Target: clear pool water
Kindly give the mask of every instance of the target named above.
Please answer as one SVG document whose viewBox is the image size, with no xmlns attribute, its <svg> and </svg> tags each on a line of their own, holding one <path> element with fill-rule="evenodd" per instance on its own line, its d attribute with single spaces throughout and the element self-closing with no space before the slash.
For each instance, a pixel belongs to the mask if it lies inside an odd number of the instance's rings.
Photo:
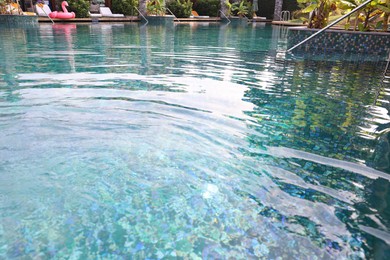
<svg viewBox="0 0 390 260">
<path fill-rule="evenodd" d="M 390 251 L 390 210 L 389 85 L 381 83 L 384 62 L 372 60 L 291 56 L 284 53 L 286 29 L 261 25 L 239 26 L 212 24 L 179 24 L 173 27 L 145 26 L 126 24 L 58 25 L 42 25 L 33 30 L 0 28 L 0 259 L 259 259 L 354 259 L 365 258 L 388 259 Z"/>
</svg>

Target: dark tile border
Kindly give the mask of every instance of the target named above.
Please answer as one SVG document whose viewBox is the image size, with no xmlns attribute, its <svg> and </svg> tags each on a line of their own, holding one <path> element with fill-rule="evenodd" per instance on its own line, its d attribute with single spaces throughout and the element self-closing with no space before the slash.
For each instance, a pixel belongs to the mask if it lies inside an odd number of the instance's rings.
<svg viewBox="0 0 390 260">
<path fill-rule="evenodd" d="M 37 16 L 19 15 L 0 15 L 0 26 L 13 27 L 34 27 L 38 26 L 38 18 Z"/>
<path fill-rule="evenodd" d="M 324 53 L 358 54 L 382 56 L 387 59 L 390 51 L 390 33 L 378 32 L 361 32 L 355 31 L 333 30 L 327 30 L 305 43 L 293 50 L 293 53 L 303 53 L 301 52 L 322 54 Z M 287 44 L 289 49 L 294 46 L 319 30 L 300 27 L 290 27 L 288 30 L 288 40 Z"/>
</svg>

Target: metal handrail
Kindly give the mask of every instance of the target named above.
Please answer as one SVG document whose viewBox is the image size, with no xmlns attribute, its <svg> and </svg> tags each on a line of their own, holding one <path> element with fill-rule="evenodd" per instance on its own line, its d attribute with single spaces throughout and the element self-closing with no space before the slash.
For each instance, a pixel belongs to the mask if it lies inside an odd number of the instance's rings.
<svg viewBox="0 0 390 260">
<path fill-rule="evenodd" d="M 344 15 L 333 22 L 327 26 L 323 28 L 309 37 L 305 39 L 291 48 L 286 51 L 289 52 L 290 52 L 297 47 L 304 43 L 313 38 L 319 34 L 326 30 L 337 23 L 351 15 L 357 11 L 362 8 L 366 5 L 373 1 L 374 0 L 368 0 L 355 8 L 350 12 Z"/>
<path fill-rule="evenodd" d="M 171 15 L 173 15 L 178 22 L 181 22 L 169 8 L 165 7 L 166 11 L 167 9 Z"/>
<path fill-rule="evenodd" d="M 149 22 L 146 18 L 139 10 L 135 5 L 134 7 L 138 12 L 146 21 L 145 25 Z"/>
<path fill-rule="evenodd" d="M 231 21 L 220 9 L 219 11 L 228 21 L 227 25 L 228 24 L 232 22 Z"/>
<path fill-rule="evenodd" d="M 38 3 L 36 6 L 40 8 L 41 8 L 41 9 L 51 21 L 54 25 L 54 22 L 50 16 L 49 17 L 49 13 L 48 15 L 43 8 L 43 4 Z"/>
<path fill-rule="evenodd" d="M 285 11 L 287 10 L 283 11 L 282 10 L 280 17 L 282 21 L 287 21 L 291 19 L 291 15 L 290 11 Z"/>
</svg>

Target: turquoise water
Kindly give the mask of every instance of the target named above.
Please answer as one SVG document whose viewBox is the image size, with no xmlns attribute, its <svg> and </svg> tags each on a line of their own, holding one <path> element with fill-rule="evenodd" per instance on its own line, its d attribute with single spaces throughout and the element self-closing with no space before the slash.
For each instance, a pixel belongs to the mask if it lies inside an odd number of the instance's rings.
<svg viewBox="0 0 390 260">
<path fill-rule="evenodd" d="M 226 259 L 355 259 L 366 258 L 387 259 L 390 254 L 390 212 L 389 83 L 381 84 L 384 63 L 373 59 L 364 62 L 352 57 L 345 59 L 285 55 L 286 29 L 266 25 L 230 26 L 215 24 L 179 24 L 173 27 L 143 26 L 136 24 L 107 24 L 69 25 L 42 25 L 33 30 L 0 28 L 0 259 Z"/>
</svg>

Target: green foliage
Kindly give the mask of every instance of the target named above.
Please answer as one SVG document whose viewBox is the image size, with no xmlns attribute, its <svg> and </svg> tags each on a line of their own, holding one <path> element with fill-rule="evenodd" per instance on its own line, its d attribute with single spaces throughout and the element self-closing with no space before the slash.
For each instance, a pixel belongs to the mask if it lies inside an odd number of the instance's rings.
<svg viewBox="0 0 390 260">
<path fill-rule="evenodd" d="M 299 5 L 302 9 L 302 13 L 310 13 L 309 21 L 308 26 L 310 28 L 315 28 L 320 29 L 326 26 L 329 18 L 330 12 L 336 8 L 336 2 L 340 0 L 297 0 L 297 1 Z"/>
<path fill-rule="evenodd" d="M 7 12 L 6 6 L 12 2 L 11 0 L 0 0 L 0 14 L 6 14 Z"/>
<path fill-rule="evenodd" d="M 90 4 L 89 0 L 68 0 L 69 8 L 68 6 L 68 11 L 71 12 L 73 11 L 76 15 L 77 18 L 85 18 L 89 17 L 89 12 Z"/>
<path fill-rule="evenodd" d="M 252 3 L 248 1 L 244 0 L 246 1 L 244 1 L 246 6 L 247 6 L 248 12 L 246 16 L 250 19 L 254 18 L 253 17 L 252 4 Z"/>
<path fill-rule="evenodd" d="M 220 0 L 197 0 L 193 5 L 193 9 L 198 12 L 199 15 L 204 15 L 214 17 L 216 17 L 220 15 L 218 14 L 221 7 L 221 5 Z"/>
<path fill-rule="evenodd" d="M 118 13 L 123 14 L 129 16 L 133 16 L 138 15 L 138 13 L 135 8 L 136 7 L 138 7 L 139 1 L 137 0 L 112 0 L 112 12 L 114 13 Z"/>
<path fill-rule="evenodd" d="M 236 13 L 238 16 L 242 17 L 248 14 L 248 7 L 246 3 L 247 2 L 243 0 L 239 3 L 237 2 L 232 5 L 232 11 Z"/>
<path fill-rule="evenodd" d="M 301 13 L 310 13 L 308 28 L 322 28 L 327 25 L 329 16 L 332 11 L 336 11 L 339 13 L 344 14 L 349 12 L 353 9 L 362 4 L 366 0 L 297 0 L 298 4 L 301 9 Z M 386 31 L 388 27 L 388 21 L 390 14 L 390 0 L 374 0 L 362 8 L 349 18 L 348 18 L 343 28 L 347 30 L 351 28 L 354 30 L 367 31 L 373 29 L 377 30 L 381 28 Z M 382 21 L 378 22 L 379 17 L 382 17 Z"/>
<path fill-rule="evenodd" d="M 358 11 L 355 16 L 355 21 L 352 28 L 354 30 L 358 29 L 360 31 L 368 31 L 372 29 L 378 30 L 381 26 L 385 32 L 387 29 L 387 24 L 388 18 L 390 14 L 390 0 L 375 0 L 370 3 Z M 338 0 L 337 5 L 338 8 L 346 13 L 351 11 L 354 8 L 358 6 L 364 2 L 363 0 Z M 378 23 L 377 19 L 383 16 L 382 23 Z M 349 24 L 349 21 L 346 23 Z"/>
<path fill-rule="evenodd" d="M 233 8 L 233 4 L 229 2 L 231 1 L 227 0 L 225 2 L 225 3 L 227 10 L 226 16 L 227 15 L 229 18 L 232 14 Z"/>
<path fill-rule="evenodd" d="M 190 0 L 175 0 L 168 3 L 167 6 L 175 15 L 176 17 L 181 18 L 186 18 L 190 17 L 192 9 L 193 4 L 192 3 Z"/>
<path fill-rule="evenodd" d="M 165 7 L 162 0 L 150 0 L 152 1 L 148 1 L 146 7 L 148 16 L 149 15 L 156 15 L 161 16 L 165 15 Z"/>
</svg>

